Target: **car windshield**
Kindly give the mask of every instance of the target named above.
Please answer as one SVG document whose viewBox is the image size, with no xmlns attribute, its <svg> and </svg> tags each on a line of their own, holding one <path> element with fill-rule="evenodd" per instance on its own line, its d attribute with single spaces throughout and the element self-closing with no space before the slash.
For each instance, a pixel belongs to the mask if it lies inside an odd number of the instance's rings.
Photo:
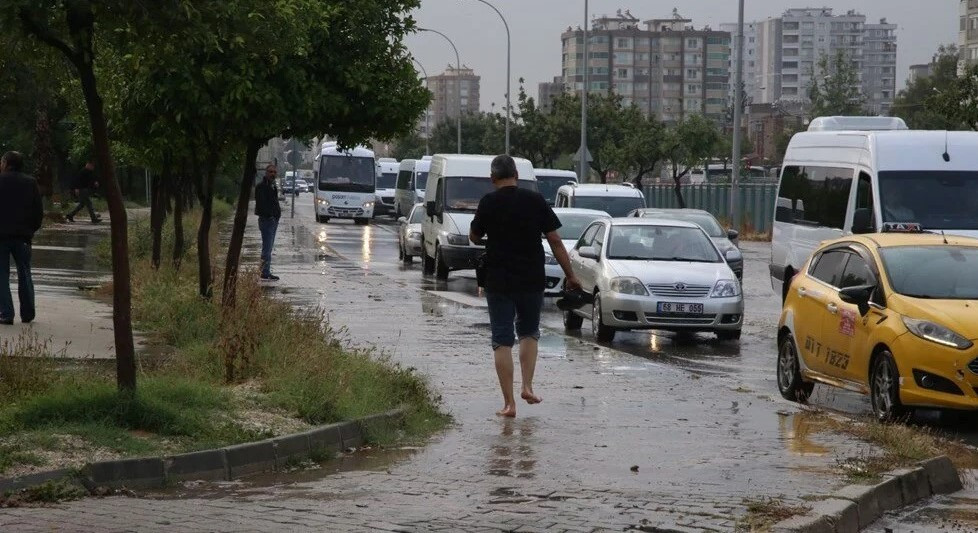
<svg viewBox="0 0 978 533">
<path fill-rule="evenodd" d="M 882 248 L 880 252 L 887 275 L 895 292 L 912 297 L 932 299 L 978 299 L 978 247 L 940 246 L 906 246 Z"/>
<path fill-rule="evenodd" d="M 450 177 L 445 179 L 445 206 L 448 211 L 475 211 L 483 196 L 495 190 L 489 178 L 473 177 Z M 519 188 L 531 190 L 536 190 L 536 181 L 519 179 L 517 183 Z"/>
<path fill-rule="evenodd" d="M 670 219 L 691 222 L 698 225 L 712 238 L 726 237 L 726 234 L 722 228 L 713 216 L 705 213 L 692 213 L 677 211 L 667 211 L 663 212 L 645 213 L 644 218 L 665 219 Z"/>
<path fill-rule="evenodd" d="M 379 189 L 393 189 L 396 187 L 397 175 L 396 173 L 383 173 L 378 175 L 376 179 L 376 187 Z"/>
<path fill-rule="evenodd" d="M 324 156 L 322 160 L 319 181 L 319 190 L 325 190 L 359 192 L 375 192 L 376 166 L 373 158 L 369 157 L 335 156 Z"/>
<path fill-rule="evenodd" d="M 722 261 L 712 242 L 700 228 L 642 225 L 616 225 L 611 228 L 608 259 L 677 261 L 718 263 Z"/>
<path fill-rule="evenodd" d="M 418 207 L 413 210 L 410 217 L 409 222 L 411 224 L 422 224 L 425 214 L 425 209 L 422 207 Z"/>
<path fill-rule="evenodd" d="M 978 230 L 978 171 L 885 171 L 879 173 L 879 191 L 883 222 L 919 222 L 924 229 L 935 230 Z"/>
<path fill-rule="evenodd" d="M 419 191 L 423 191 L 425 190 L 429 172 L 425 171 L 423 172 L 418 172 L 415 179 L 415 189 Z"/>
<path fill-rule="evenodd" d="M 607 213 L 612 217 L 623 217 L 633 210 L 645 207 L 642 197 L 599 196 L 585 196 L 575 195 L 573 202 L 573 207 L 577 208 L 603 211 Z"/>
<path fill-rule="evenodd" d="M 570 182 L 575 180 L 567 177 L 555 176 L 537 175 L 536 177 L 538 189 L 550 205 L 554 205 L 558 189 L 562 186 L 566 185 Z"/>
<path fill-rule="evenodd" d="M 557 230 L 559 235 L 562 240 L 578 240 L 590 223 L 602 216 L 593 214 L 568 214 L 558 214 L 558 218 L 562 226 Z"/>
</svg>

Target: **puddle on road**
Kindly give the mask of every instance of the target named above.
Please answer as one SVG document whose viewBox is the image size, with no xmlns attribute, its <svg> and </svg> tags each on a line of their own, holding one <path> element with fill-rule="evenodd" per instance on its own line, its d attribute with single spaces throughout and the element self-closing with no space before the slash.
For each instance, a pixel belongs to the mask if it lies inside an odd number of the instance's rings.
<svg viewBox="0 0 978 533">
<path fill-rule="evenodd" d="M 788 450 L 795 455 L 821 457 L 831 453 L 831 449 L 824 445 L 818 443 L 815 438 L 820 433 L 832 431 L 830 421 L 822 416 L 803 411 L 795 413 L 779 413 L 779 431 L 780 437 L 786 444 Z"/>
</svg>

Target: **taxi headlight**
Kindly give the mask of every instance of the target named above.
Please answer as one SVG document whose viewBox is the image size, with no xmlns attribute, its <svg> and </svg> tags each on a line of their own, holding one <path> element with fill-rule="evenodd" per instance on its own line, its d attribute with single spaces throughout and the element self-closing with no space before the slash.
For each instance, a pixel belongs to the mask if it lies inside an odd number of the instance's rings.
<svg viewBox="0 0 978 533">
<path fill-rule="evenodd" d="M 740 284 L 735 280 L 721 280 L 716 283 L 710 296 L 712 298 L 720 298 L 735 297 L 741 294 Z"/>
<path fill-rule="evenodd" d="M 448 244 L 456 246 L 466 246 L 469 244 L 469 240 L 468 236 L 459 234 L 448 234 L 447 237 Z"/>
<path fill-rule="evenodd" d="M 643 283 L 639 279 L 632 277 L 619 277 L 611 279 L 610 283 L 611 291 L 622 294 L 644 296 L 648 296 L 649 294 Z"/>
<path fill-rule="evenodd" d="M 960 350 L 964 350 L 972 347 L 973 343 L 969 340 L 949 329 L 938 324 L 928 321 L 915 319 L 907 317 L 903 317 L 903 321 L 908 330 L 915 335 L 923 339 L 943 345 L 956 348 Z"/>
<path fill-rule="evenodd" d="M 555 265 L 559 264 L 556 258 L 553 254 L 549 253 L 545 253 L 545 264 L 550 265 Z"/>
</svg>

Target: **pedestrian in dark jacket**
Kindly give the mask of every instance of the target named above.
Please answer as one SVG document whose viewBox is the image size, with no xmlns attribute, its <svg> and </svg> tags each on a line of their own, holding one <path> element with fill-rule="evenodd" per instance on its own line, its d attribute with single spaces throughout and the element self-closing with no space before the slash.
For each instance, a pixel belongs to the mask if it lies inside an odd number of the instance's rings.
<svg viewBox="0 0 978 533">
<path fill-rule="evenodd" d="M 87 208 L 93 224 L 101 222 L 101 219 L 96 212 L 90 198 L 97 189 L 99 185 L 94 170 L 94 162 L 88 161 L 84 167 L 75 178 L 72 184 L 72 190 L 78 201 L 78 205 L 65 218 L 70 222 L 74 222 L 74 216 L 80 212 L 83 208 Z"/>
<path fill-rule="evenodd" d="M 274 281 L 280 278 L 272 275 L 270 270 L 271 256 L 279 220 L 281 216 L 281 209 L 278 198 L 277 181 L 277 170 L 275 166 L 270 164 L 266 168 L 263 180 L 255 187 L 255 213 L 258 217 L 258 225 L 262 240 L 261 261 L 261 279 Z"/>
<path fill-rule="evenodd" d="M 25 323 L 30 323 L 35 317 L 34 290 L 31 275 L 31 244 L 34 234 L 41 228 L 43 216 L 43 205 L 38 186 L 34 178 L 22 173 L 24 157 L 19 152 L 7 152 L 0 159 L 0 324 L 12 325 L 14 317 L 14 306 L 9 284 L 10 258 L 13 257 L 17 273 L 21 320 Z"/>
</svg>

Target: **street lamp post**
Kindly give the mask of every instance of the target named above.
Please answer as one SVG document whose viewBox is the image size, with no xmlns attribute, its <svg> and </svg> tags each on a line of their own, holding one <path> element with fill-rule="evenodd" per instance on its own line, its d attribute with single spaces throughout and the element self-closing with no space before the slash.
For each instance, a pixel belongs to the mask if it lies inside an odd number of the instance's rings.
<svg viewBox="0 0 978 533">
<path fill-rule="evenodd" d="M 740 132 L 743 101 L 743 84 L 744 16 L 744 0 L 739 0 L 737 44 L 734 104 L 734 121 L 732 155 L 733 164 L 729 205 L 732 228 L 739 231 L 740 225 L 738 198 L 738 191 L 740 175 L 741 153 L 741 136 Z"/>
<path fill-rule="evenodd" d="M 583 78 L 581 118 L 581 146 L 578 155 L 580 159 L 579 164 L 579 182 L 584 183 L 587 181 L 588 158 L 589 152 L 587 148 L 587 113 L 589 85 L 589 38 L 588 33 L 589 11 L 589 1 L 584 0 L 583 52 Z"/>
<path fill-rule="evenodd" d="M 429 122 L 430 112 L 430 100 L 429 104 L 426 108 L 425 113 L 425 133 L 426 155 L 430 155 L 430 126 Z M 426 70 L 423 66 L 417 59 L 412 57 L 412 59 L 414 62 L 421 70 L 424 75 L 424 79 L 427 86 L 428 76 Z"/>
<path fill-rule="evenodd" d="M 461 105 L 461 91 L 460 80 L 461 67 L 460 56 L 457 48 L 452 40 L 445 34 L 437 30 L 425 28 L 418 28 L 418 31 L 435 33 L 441 36 L 449 42 L 455 53 L 457 61 L 456 66 L 456 77 L 457 115 L 456 120 L 457 124 L 457 153 L 462 154 L 462 149 L 461 116 L 462 112 Z"/>
<path fill-rule="evenodd" d="M 493 9 L 499 15 L 503 22 L 507 35 L 507 62 L 506 85 L 506 112 L 505 135 L 505 154 L 509 155 L 510 151 L 511 103 L 511 35 L 507 20 L 499 10 L 492 4 L 486 0 L 477 0 Z"/>
</svg>

